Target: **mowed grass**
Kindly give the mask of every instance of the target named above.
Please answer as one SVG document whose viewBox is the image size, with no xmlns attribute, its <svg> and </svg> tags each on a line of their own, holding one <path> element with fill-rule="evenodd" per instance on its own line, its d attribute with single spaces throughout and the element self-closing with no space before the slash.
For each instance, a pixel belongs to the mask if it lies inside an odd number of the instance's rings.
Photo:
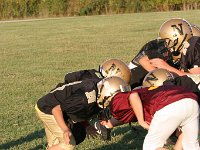
<svg viewBox="0 0 200 150">
<path fill-rule="evenodd" d="M 0 97 L 0 149 L 25 150 L 32 150 L 45 149 L 46 141 L 45 135 L 42 124 L 37 118 L 35 114 L 34 106 L 39 98 L 50 91 L 58 82 L 63 82 L 65 73 L 80 70 L 93 68 L 98 69 L 99 64 L 110 58 L 115 58 L 120 59 L 127 63 L 130 62 L 143 45 L 148 41 L 157 37 L 158 31 L 161 24 L 166 20 L 170 18 L 177 17 L 183 18 L 196 25 L 200 25 L 200 11 L 183 11 L 178 12 L 144 13 L 103 16 L 96 16 L 80 17 L 62 18 L 36 21 L 16 22 L 0 22 Z M 143 129 L 138 126 L 136 131 L 132 132 L 127 124 L 112 130 L 112 142 L 104 142 L 100 139 L 87 139 L 76 148 L 79 150 L 90 150 L 94 149 L 99 150 L 115 150 L 142 149 L 142 143 L 146 133 Z"/>
</svg>

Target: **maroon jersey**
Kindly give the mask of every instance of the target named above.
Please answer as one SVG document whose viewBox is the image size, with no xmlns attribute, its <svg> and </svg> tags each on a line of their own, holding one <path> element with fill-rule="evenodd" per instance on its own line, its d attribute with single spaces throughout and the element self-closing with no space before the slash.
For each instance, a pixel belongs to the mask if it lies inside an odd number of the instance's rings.
<svg viewBox="0 0 200 150">
<path fill-rule="evenodd" d="M 131 106 L 129 102 L 129 97 L 131 93 L 137 92 L 139 95 L 142 102 L 144 114 L 144 117 L 145 121 L 151 122 L 152 119 L 155 112 L 172 103 L 182 99 L 185 98 L 189 98 L 193 99 L 197 101 L 197 96 L 193 93 L 183 87 L 179 86 L 169 85 L 164 85 L 166 86 L 161 86 L 153 90 L 149 90 L 149 88 L 146 88 L 133 90 L 129 92 L 119 93 L 113 97 L 113 98 L 110 104 L 110 110 L 113 117 L 122 122 L 126 123 L 130 122 L 136 118 L 136 117 Z"/>
</svg>

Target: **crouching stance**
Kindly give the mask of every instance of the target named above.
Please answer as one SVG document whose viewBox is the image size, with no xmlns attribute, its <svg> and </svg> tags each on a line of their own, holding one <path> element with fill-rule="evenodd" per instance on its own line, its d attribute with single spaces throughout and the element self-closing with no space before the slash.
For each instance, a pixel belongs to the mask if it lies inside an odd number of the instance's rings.
<svg viewBox="0 0 200 150">
<path fill-rule="evenodd" d="M 59 84 L 59 86 L 54 89 L 49 93 L 38 100 L 37 105 L 35 106 L 37 114 L 41 121 L 42 121 L 45 128 L 49 150 L 54 150 L 52 149 L 61 150 L 65 149 L 68 150 L 74 149 L 75 145 L 79 144 L 84 140 L 86 136 L 86 132 L 87 120 L 89 119 L 99 112 L 99 108 L 96 102 L 97 89 L 96 85 L 99 80 L 85 79 L 87 80 L 73 82 L 68 84 Z"/>
<path fill-rule="evenodd" d="M 198 122 L 199 118 L 199 107 L 197 101 L 197 96 L 193 93 L 187 90 L 183 87 L 172 85 L 164 85 L 154 89 L 150 87 L 143 88 L 137 89 L 131 91 L 123 90 L 121 89 L 127 89 L 125 83 L 121 82 L 116 85 L 117 81 L 111 83 L 109 79 L 105 79 L 101 86 L 101 90 L 107 89 L 107 93 L 111 93 L 110 95 L 102 92 L 101 96 L 102 98 L 98 100 L 99 105 L 108 106 L 113 117 L 120 121 L 124 123 L 130 122 L 136 118 L 139 124 L 144 128 L 148 129 L 148 133 L 144 140 L 143 146 L 143 150 L 153 150 L 162 149 L 166 141 L 169 137 L 178 127 L 182 128 L 183 136 L 183 149 L 190 150 L 199 150 L 198 136 L 199 126 Z M 108 90 L 112 89 L 112 91 Z"/>
</svg>

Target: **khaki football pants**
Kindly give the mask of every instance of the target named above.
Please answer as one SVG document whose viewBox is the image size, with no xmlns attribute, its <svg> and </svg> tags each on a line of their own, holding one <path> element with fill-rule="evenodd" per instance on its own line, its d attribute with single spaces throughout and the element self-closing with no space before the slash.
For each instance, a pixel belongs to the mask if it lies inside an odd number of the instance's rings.
<svg viewBox="0 0 200 150">
<path fill-rule="evenodd" d="M 59 126 L 58 126 L 56 121 L 53 115 L 46 114 L 42 112 L 38 109 L 37 105 L 35 106 L 36 112 L 39 118 L 42 122 L 45 128 L 46 135 L 48 144 L 47 148 L 57 144 L 59 144 L 59 147 L 65 150 L 73 150 L 75 147 L 76 143 L 74 138 L 73 135 L 71 136 L 70 140 L 70 144 L 65 144 L 63 137 L 63 132 Z"/>
</svg>

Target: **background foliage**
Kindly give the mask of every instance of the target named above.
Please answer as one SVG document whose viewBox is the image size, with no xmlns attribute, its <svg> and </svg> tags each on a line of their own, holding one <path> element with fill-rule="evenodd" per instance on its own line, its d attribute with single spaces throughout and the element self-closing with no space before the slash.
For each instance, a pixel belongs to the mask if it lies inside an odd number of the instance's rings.
<svg viewBox="0 0 200 150">
<path fill-rule="evenodd" d="M 200 8 L 200 0 L 0 0 L 0 20 L 20 18 L 39 17 L 49 17 L 62 16 L 93 15 L 108 14 L 131 13 L 140 12 L 159 11 L 163 11 L 186 10 L 192 10 Z"/>
<path fill-rule="evenodd" d="M 38 99 L 47 93 L 56 86 L 58 82 L 63 82 L 65 73 L 90 68 L 98 69 L 99 65 L 108 59 L 113 58 L 120 59 L 128 64 L 135 55 L 146 42 L 157 37 L 158 31 L 161 24 L 168 19 L 175 17 L 183 18 L 196 25 L 200 25 L 200 11 L 195 11 L 183 11 L 163 12 L 141 13 L 126 14 L 76 17 L 64 17 L 52 19 L 17 21 L 0 21 L 0 28 L 0 98 L 0 149 L 5 150 L 34 150 L 45 149 L 46 141 L 43 127 L 41 123 L 37 118 L 34 107 Z M 99 139 L 87 139 L 76 148 L 79 150 L 127 150 L 131 149 L 138 150 L 142 150 L 142 143 L 146 132 L 137 126 L 139 128 L 137 132 L 132 132 L 127 124 L 117 128 L 112 131 L 112 142 L 104 142 Z"/>
</svg>

